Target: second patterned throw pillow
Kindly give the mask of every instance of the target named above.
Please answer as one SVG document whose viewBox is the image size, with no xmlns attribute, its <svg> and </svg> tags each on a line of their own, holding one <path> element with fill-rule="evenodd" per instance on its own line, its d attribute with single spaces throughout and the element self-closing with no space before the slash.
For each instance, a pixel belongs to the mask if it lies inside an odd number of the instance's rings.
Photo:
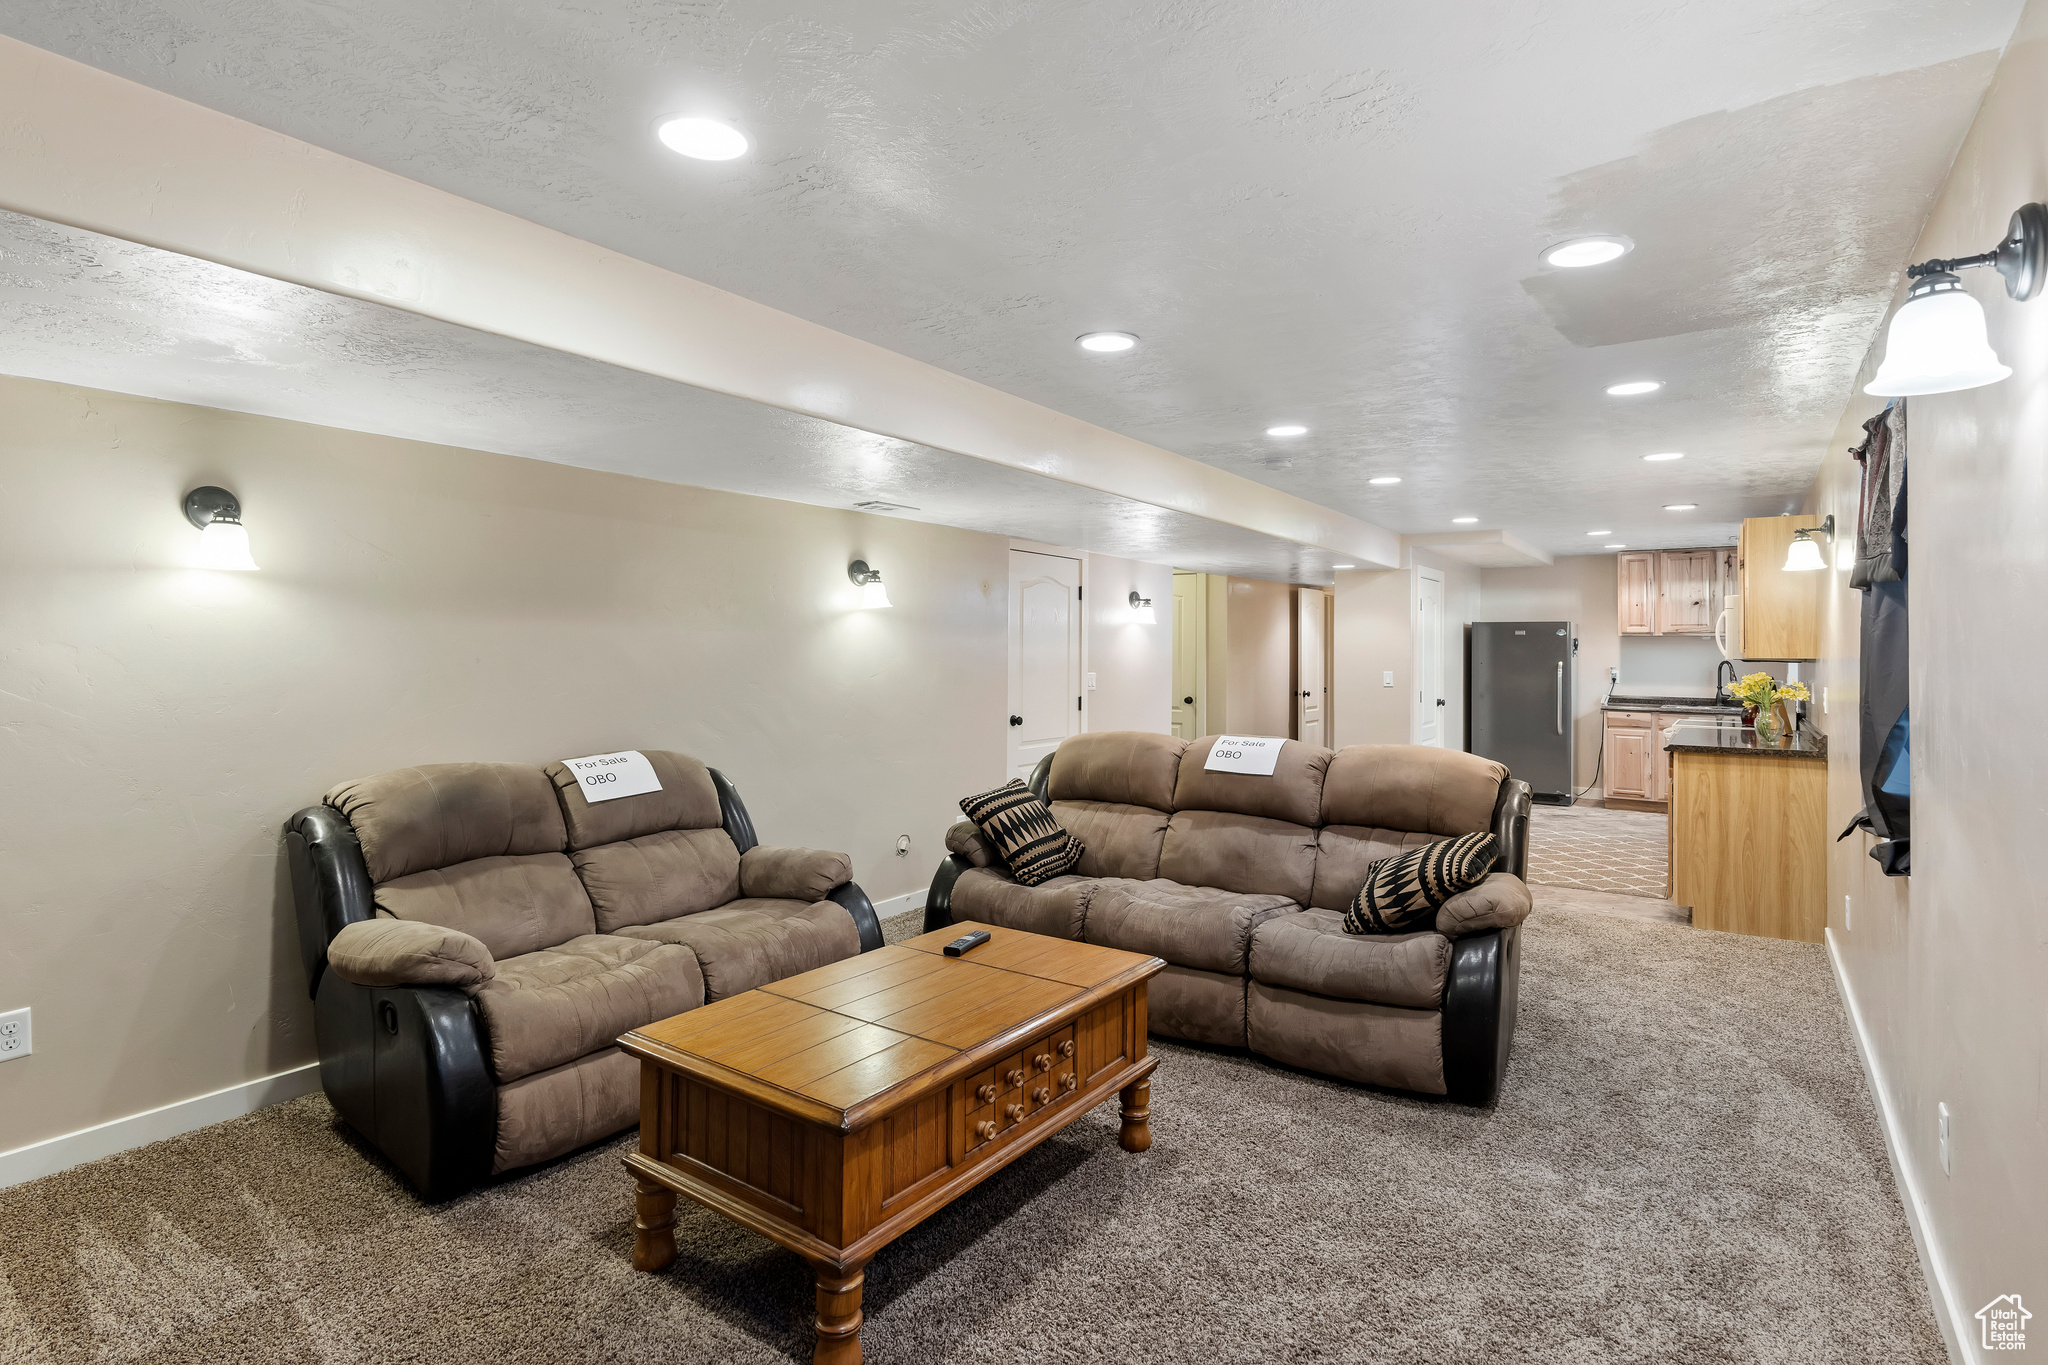
<svg viewBox="0 0 2048 1365">
<path fill-rule="evenodd" d="M 1049 809 L 1021 780 L 1013 779 L 997 789 L 960 800 L 959 805 L 1007 863 L 1018 884 L 1037 886 L 1070 870 L 1082 854 L 1084 846 L 1060 825 Z"/>
<path fill-rule="evenodd" d="M 1498 846 L 1493 833 L 1477 833 L 1443 840 L 1370 864 L 1364 884 L 1345 913 L 1344 928 L 1352 934 L 1389 934 L 1410 932 L 1431 927 L 1436 909 L 1451 897 L 1484 881 L 1498 859 Z"/>
</svg>

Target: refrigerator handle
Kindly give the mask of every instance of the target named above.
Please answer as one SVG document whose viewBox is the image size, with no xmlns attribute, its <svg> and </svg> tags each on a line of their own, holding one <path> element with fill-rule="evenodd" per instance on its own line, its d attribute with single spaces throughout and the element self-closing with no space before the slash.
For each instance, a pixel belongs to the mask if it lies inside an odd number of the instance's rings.
<svg viewBox="0 0 2048 1365">
<path fill-rule="evenodd" d="M 1562 736 L 1563 730 L 1562 724 L 1564 712 L 1563 681 L 1564 664 L 1560 659 L 1556 667 L 1556 729 L 1558 734 Z"/>
</svg>

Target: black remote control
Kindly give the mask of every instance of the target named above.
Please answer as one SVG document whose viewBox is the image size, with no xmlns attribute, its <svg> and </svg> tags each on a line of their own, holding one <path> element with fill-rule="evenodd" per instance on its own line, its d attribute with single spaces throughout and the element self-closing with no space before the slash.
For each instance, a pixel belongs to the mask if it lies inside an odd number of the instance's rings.
<svg viewBox="0 0 2048 1365">
<path fill-rule="evenodd" d="M 952 957 L 960 957 L 972 949 L 991 940 L 989 932 L 976 930 L 945 945 L 943 951 L 945 955 Z"/>
</svg>

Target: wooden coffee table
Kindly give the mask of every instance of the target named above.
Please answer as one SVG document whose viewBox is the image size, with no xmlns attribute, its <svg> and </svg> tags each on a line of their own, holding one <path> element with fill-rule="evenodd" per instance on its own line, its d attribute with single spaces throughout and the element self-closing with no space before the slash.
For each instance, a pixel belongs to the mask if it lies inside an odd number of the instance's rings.
<svg viewBox="0 0 2048 1365">
<path fill-rule="evenodd" d="M 816 1271 L 818 1362 L 859 1362 L 863 1268 L 882 1247 L 1117 1092 L 1122 1098 L 1120 1145 L 1136 1153 L 1150 1147 L 1147 982 L 1165 965 L 1159 958 L 965 922 L 775 983 L 633 1031 L 619 1043 L 643 1061 L 641 1142 L 625 1162 L 638 1179 L 634 1267 L 655 1272 L 673 1263 L 675 1196 L 684 1195 L 800 1254 Z M 974 929 L 987 929 L 993 939 L 958 959 L 942 956 L 942 945 Z"/>
</svg>

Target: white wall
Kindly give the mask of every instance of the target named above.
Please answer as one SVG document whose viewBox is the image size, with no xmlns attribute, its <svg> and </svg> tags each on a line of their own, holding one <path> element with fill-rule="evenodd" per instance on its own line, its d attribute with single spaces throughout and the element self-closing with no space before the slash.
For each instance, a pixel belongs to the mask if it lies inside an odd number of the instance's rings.
<svg viewBox="0 0 2048 1365">
<path fill-rule="evenodd" d="M 1998 1295 L 2019 1293 L 2035 1315 L 2029 1338 L 2048 1337 L 2048 1012 L 2048 917 L 2037 853 L 2048 803 L 2048 740 L 2040 694 L 2048 647 L 2039 623 L 2048 573 L 2048 299 L 2012 303 L 1991 271 L 1966 271 L 1967 288 L 1984 304 L 1992 345 L 2016 373 L 2001 384 L 1909 401 L 1909 459 L 1913 877 L 1888 879 L 1866 855 L 1870 840 L 1859 834 L 1829 848 L 1829 940 L 1854 997 L 1881 1103 L 1893 1123 L 1908 1209 L 1914 1209 L 1966 1359 L 1981 1360 L 1973 1314 Z M 2048 0 L 2031 0 L 1911 260 L 1976 252 L 1999 240 L 2015 207 L 2048 198 Z M 1831 564 L 1824 599 L 1825 656 L 1811 681 L 1828 690 L 1828 714 L 1814 718 L 1830 735 L 1829 837 L 1857 811 L 1860 595 Z M 1844 452 L 1882 402 L 1861 394 L 1882 355 L 1881 336 L 1853 387 L 1806 510 L 1854 526 L 1858 469 Z M 1950 1167 L 1939 1160 L 1937 1105 L 1952 1109 Z"/>
<path fill-rule="evenodd" d="M 627 747 L 674 747 L 716 764 L 741 787 L 765 840 L 848 850 L 861 883 L 877 900 L 924 887 L 959 796 L 1000 781 L 1004 764 L 1008 553 L 1005 538 L 30 381 L 0 382 L 0 754 L 16 778 L 0 789 L 0 1008 L 34 1008 L 35 1055 L 0 1066 L 0 1151 L 248 1081 L 311 1061 L 315 1052 L 278 836 L 285 818 L 338 782 L 407 764 L 467 759 L 531 762 Z M 1165 729 L 1171 629 L 1094 621 L 1097 723 Z M 187 568 L 198 538 L 179 512 L 185 491 L 211 481 L 241 495 L 260 574 L 220 574 Z M 894 610 L 858 612 L 845 567 L 858 556 L 884 570 Z M 1165 597 L 1167 570 L 1096 562 L 1096 581 L 1149 583 Z"/>
<path fill-rule="evenodd" d="M 1085 668 L 1096 675 L 1097 688 L 1088 695 L 1085 724 L 1088 731 L 1133 730 L 1167 733 L 1171 731 L 1172 651 L 1172 568 L 1091 553 L 1086 558 L 1087 580 Z M 1127 598 L 1134 590 L 1152 601 L 1156 624 L 1139 624 Z"/>
</svg>

